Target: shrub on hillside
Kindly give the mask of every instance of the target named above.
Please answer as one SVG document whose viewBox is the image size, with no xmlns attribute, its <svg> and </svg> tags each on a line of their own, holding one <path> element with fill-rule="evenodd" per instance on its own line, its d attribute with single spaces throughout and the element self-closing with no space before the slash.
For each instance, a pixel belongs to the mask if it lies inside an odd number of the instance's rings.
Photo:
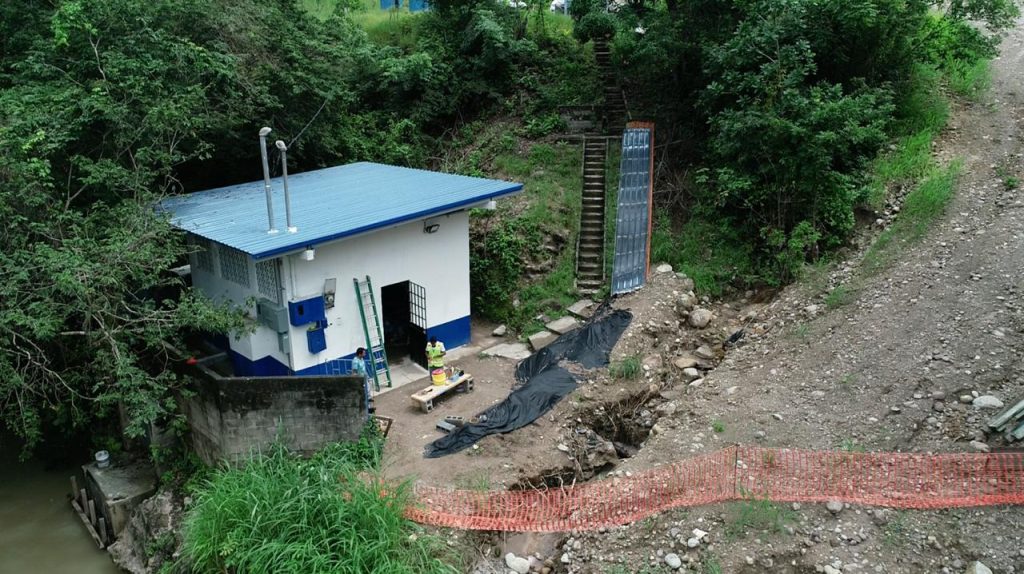
<svg viewBox="0 0 1024 574">
<path fill-rule="evenodd" d="M 612 16 L 605 12 L 601 11 L 594 11 L 583 16 L 576 24 L 574 28 L 574 34 L 576 38 L 582 42 L 597 39 L 604 39 L 611 38 L 615 33 L 615 21 Z"/>
</svg>

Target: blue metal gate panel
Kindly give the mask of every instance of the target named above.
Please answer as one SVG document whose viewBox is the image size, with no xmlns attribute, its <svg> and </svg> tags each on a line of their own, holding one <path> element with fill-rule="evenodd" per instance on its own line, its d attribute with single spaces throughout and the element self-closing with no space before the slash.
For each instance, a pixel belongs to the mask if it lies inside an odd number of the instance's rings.
<svg viewBox="0 0 1024 574">
<path fill-rule="evenodd" d="M 623 134 L 619 189 L 617 207 L 615 241 L 611 291 L 613 295 L 629 292 L 640 288 L 645 284 L 648 264 L 648 238 L 650 222 L 652 142 L 653 130 L 648 127 L 628 127 Z"/>
</svg>

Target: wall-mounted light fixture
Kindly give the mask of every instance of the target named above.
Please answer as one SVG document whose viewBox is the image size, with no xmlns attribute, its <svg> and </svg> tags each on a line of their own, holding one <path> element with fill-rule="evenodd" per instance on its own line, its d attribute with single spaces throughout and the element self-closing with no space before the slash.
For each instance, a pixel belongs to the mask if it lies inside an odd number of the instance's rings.
<svg viewBox="0 0 1024 574">
<path fill-rule="evenodd" d="M 430 234 L 437 232 L 439 229 L 440 225 L 436 223 L 429 224 L 425 221 L 424 224 L 423 233 Z"/>
<path fill-rule="evenodd" d="M 306 261 L 313 261 L 315 257 L 315 251 L 313 247 L 309 246 L 304 250 L 302 254 L 302 258 Z"/>
</svg>

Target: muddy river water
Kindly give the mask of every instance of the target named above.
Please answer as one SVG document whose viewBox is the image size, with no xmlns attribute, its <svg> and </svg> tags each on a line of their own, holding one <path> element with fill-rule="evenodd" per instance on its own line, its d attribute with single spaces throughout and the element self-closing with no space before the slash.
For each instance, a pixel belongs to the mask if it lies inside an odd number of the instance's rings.
<svg viewBox="0 0 1024 574">
<path fill-rule="evenodd" d="M 53 574 L 115 574 L 120 571 L 112 562 L 108 554 L 97 547 L 71 508 L 66 495 L 70 491 L 69 478 L 73 472 L 72 466 L 62 470 L 47 470 L 40 461 L 18 462 L 16 453 L 6 445 L 0 451 L 0 574 L 40 573 Z"/>
</svg>

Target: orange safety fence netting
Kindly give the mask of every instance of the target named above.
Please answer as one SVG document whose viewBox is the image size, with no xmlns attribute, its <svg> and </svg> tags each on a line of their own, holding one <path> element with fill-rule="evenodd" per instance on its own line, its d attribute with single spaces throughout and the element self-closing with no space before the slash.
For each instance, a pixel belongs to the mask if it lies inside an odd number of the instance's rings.
<svg viewBox="0 0 1024 574">
<path fill-rule="evenodd" d="M 1024 454 L 925 454 L 836 452 L 735 446 L 710 454 L 699 456 L 630 476 L 541 490 L 487 491 L 460 490 L 416 485 L 414 502 L 406 511 L 407 518 L 423 524 L 464 529 L 511 531 L 556 532 L 596 529 L 627 524 L 670 509 L 751 498 L 783 502 L 821 502 L 836 500 L 850 503 L 901 508 L 926 509 L 1005 504 L 1024 504 Z"/>
</svg>

